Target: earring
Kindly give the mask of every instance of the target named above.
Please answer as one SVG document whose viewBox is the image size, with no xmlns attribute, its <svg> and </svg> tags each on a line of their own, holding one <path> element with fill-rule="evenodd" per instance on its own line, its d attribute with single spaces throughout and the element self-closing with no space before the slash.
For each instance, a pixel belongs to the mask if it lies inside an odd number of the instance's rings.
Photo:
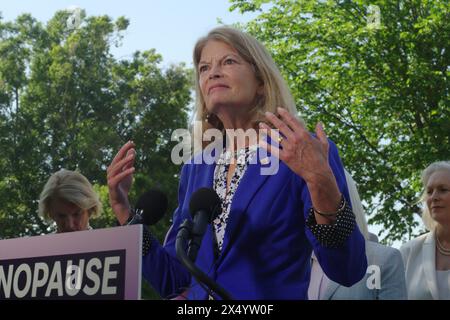
<svg viewBox="0 0 450 320">
<path fill-rule="evenodd" d="M 210 118 L 211 115 L 208 113 L 207 113 L 205 118 L 205 122 L 209 122 Z"/>
</svg>

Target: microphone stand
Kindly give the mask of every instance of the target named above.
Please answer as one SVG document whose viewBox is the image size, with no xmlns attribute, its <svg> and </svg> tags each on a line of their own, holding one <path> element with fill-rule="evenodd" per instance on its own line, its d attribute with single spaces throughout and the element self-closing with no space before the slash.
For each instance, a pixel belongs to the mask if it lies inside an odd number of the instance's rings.
<svg viewBox="0 0 450 320">
<path fill-rule="evenodd" d="M 216 282 L 207 275 L 197 267 L 191 259 L 189 259 L 185 251 L 187 244 L 187 240 L 191 238 L 191 233 L 193 225 L 192 221 L 186 219 L 179 227 L 176 239 L 176 254 L 180 260 L 181 263 L 185 266 L 198 282 L 204 284 L 212 291 L 216 293 L 224 300 L 232 300 L 231 295 Z"/>
</svg>

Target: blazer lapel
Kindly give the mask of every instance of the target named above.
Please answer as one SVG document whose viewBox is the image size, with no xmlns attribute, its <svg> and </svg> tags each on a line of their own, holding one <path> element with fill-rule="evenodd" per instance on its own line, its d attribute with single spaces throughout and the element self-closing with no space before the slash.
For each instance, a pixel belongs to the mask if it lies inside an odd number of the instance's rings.
<svg viewBox="0 0 450 320">
<path fill-rule="evenodd" d="M 201 249 L 203 254 L 199 254 L 196 260 L 196 264 L 206 273 L 210 276 L 212 271 L 211 265 L 211 261 L 215 261 L 215 249 L 214 244 L 215 242 L 214 229 L 211 223 L 206 231 L 202 240 Z M 195 177 L 195 179 L 190 179 L 196 182 L 191 186 L 188 187 L 192 190 L 191 194 L 201 188 L 213 188 L 214 173 L 216 165 L 215 161 L 212 165 L 204 164 L 199 165 L 195 166 L 195 170 L 193 174 Z M 190 199 L 187 199 L 188 203 L 190 202 Z"/>
<path fill-rule="evenodd" d="M 238 187 L 233 197 L 227 224 L 224 236 L 224 240 L 221 254 L 219 260 L 220 261 L 230 248 L 234 238 L 237 234 L 239 223 L 250 202 L 266 181 L 270 175 L 261 173 L 268 173 L 266 164 L 273 165 L 275 161 L 280 161 L 279 159 L 271 155 L 260 159 L 260 155 L 258 151 L 256 155 L 256 163 L 251 161 L 239 183 Z"/>
<path fill-rule="evenodd" d="M 197 167 L 198 173 L 197 171 L 196 178 L 196 185 L 194 190 L 192 191 L 194 192 L 203 187 L 212 188 L 213 188 L 214 178 L 214 173 L 216 165 L 216 163 L 211 164 L 213 165 L 202 165 Z"/>
<path fill-rule="evenodd" d="M 435 300 L 439 299 L 438 294 L 437 282 L 436 275 L 436 267 L 435 258 L 436 260 L 435 251 L 435 239 L 434 230 L 428 234 L 426 238 L 423 246 L 422 257 L 422 261 L 426 282 L 428 286 L 432 296 Z"/>
</svg>

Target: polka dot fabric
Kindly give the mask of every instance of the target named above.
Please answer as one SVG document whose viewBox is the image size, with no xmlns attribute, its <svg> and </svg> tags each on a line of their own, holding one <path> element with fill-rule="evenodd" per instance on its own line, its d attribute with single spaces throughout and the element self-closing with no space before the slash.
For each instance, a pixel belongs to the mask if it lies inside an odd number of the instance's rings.
<svg viewBox="0 0 450 320">
<path fill-rule="evenodd" d="M 144 226 L 143 229 L 143 237 L 142 252 L 142 256 L 146 256 L 149 252 L 151 245 L 152 240 L 151 242 L 152 237 L 150 232 L 146 226 Z"/>
<path fill-rule="evenodd" d="M 345 202 L 343 209 L 337 214 L 336 218 L 336 222 L 333 224 L 317 224 L 315 217 L 314 209 L 312 207 L 309 211 L 309 214 L 307 219 L 306 224 L 321 245 L 325 247 L 336 248 L 342 247 L 349 236 L 353 231 L 355 227 L 356 223 L 354 214 L 352 210 L 343 197 Z"/>
</svg>

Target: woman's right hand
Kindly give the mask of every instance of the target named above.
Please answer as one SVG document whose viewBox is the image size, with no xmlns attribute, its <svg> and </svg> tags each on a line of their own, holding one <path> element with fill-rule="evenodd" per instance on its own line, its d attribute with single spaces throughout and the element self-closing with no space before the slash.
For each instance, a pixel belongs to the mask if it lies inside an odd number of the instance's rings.
<svg viewBox="0 0 450 320">
<path fill-rule="evenodd" d="M 133 174 L 135 170 L 134 163 L 136 152 L 134 148 L 136 146 L 131 140 L 124 145 L 120 149 L 107 169 L 107 178 L 109 193 L 109 200 L 113 211 L 117 219 L 121 225 L 125 224 L 131 213 L 131 208 L 129 202 L 128 196 L 133 180 Z"/>
</svg>

